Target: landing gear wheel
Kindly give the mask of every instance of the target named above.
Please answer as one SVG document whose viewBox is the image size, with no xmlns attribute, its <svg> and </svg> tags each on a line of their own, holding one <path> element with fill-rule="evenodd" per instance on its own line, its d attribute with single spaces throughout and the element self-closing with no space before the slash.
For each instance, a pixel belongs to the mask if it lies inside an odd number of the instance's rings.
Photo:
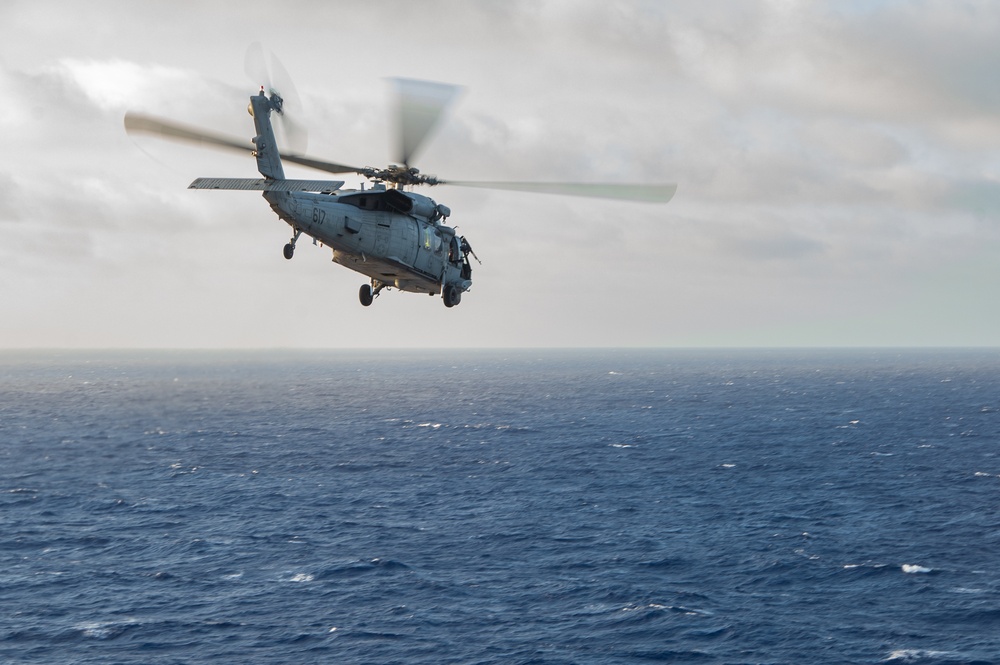
<svg viewBox="0 0 1000 665">
<path fill-rule="evenodd" d="M 443 299 L 445 306 L 449 308 L 453 307 L 459 304 L 461 300 L 461 292 L 456 285 L 449 285 L 444 288 Z"/>
<path fill-rule="evenodd" d="M 372 288 L 370 284 L 364 284 L 360 287 L 359 294 L 359 299 L 362 305 L 366 307 L 370 306 L 373 302 L 374 296 Z"/>
<path fill-rule="evenodd" d="M 285 259 L 290 259 L 294 256 L 295 244 L 302 232 L 301 229 L 294 229 L 293 236 L 288 244 L 285 245 L 283 249 L 283 254 Z"/>
</svg>

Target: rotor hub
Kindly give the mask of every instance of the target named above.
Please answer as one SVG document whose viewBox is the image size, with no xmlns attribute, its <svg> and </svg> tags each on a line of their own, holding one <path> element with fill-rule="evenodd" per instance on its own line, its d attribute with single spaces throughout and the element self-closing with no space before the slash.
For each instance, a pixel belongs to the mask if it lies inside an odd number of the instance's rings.
<svg viewBox="0 0 1000 665">
<path fill-rule="evenodd" d="M 439 183 L 437 177 L 421 174 L 418 168 L 401 165 L 390 165 L 385 168 L 380 169 L 372 167 L 366 167 L 358 170 L 359 174 L 374 180 L 396 184 L 397 186 L 434 185 Z"/>
</svg>

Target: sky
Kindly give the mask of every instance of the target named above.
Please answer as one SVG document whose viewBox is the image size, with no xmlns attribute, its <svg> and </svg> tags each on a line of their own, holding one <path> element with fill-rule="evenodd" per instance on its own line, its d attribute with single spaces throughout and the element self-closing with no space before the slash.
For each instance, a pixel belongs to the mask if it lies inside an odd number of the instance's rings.
<svg viewBox="0 0 1000 665">
<path fill-rule="evenodd" d="M 1000 3 L 988 1 L 604 1 L 588 0 L 225 2 L 6 1 L 0 5 L 0 136 L 5 143 L 0 173 L 0 348 L 309 348 L 998 346 L 1000 336 Z M 239 138 L 254 134 L 246 98 L 261 86 L 244 72 L 245 53 L 254 41 L 280 59 L 301 99 L 294 118 L 309 129 L 308 154 L 340 163 L 383 166 L 392 161 L 393 120 L 388 78 L 405 77 L 458 84 L 464 91 L 414 163 L 423 171 L 452 179 L 678 183 L 677 195 L 666 205 L 441 187 L 419 190 L 452 209 L 451 219 L 482 260 L 459 307 L 446 309 L 439 298 L 388 291 L 365 309 L 356 295 L 365 278 L 331 262 L 329 250 L 300 241 L 293 261 L 281 257 L 290 232 L 257 193 L 187 190 L 196 176 L 256 177 L 253 158 L 124 133 L 122 118 L 130 108 Z M 326 178 L 323 173 L 286 166 L 287 177 Z"/>
</svg>

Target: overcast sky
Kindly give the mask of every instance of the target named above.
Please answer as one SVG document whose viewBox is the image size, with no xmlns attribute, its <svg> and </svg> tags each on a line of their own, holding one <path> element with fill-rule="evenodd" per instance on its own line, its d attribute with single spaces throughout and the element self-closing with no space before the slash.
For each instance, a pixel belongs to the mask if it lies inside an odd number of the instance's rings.
<svg viewBox="0 0 1000 665">
<path fill-rule="evenodd" d="M 1000 3 L 989 1 L 579 1 L 61 2 L 7 0 L 0 5 L 0 136 L 5 143 L 0 164 L 0 347 L 242 348 L 652 346 L 1000 346 Z M 281 257 L 290 232 L 257 193 L 186 190 L 196 176 L 256 177 L 253 159 L 125 134 L 121 119 L 129 108 L 236 136 L 253 135 L 246 98 L 260 86 L 243 72 L 245 52 L 257 40 L 278 57 L 293 79 L 302 103 L 296 117 L 309 128 L 309 153 L 331 161 L 380 167 L 392 160 L 389 76 L 459 83 L 465 90 L 416 162 L 422 171 L 456 179 L 679 183 L 674 201 L 660 205 L 448 188 L 421 190 L 447 207 L 483 262 L 459 308 L 446 309 L 439 298 L 390 291 L 364 309 L 356 297 L 365 277 L 330 262 L 330 252 L 302 241 L 292 262 Z M 288 169 L 289 177 L 327 177 L 318 172 Z"/>
</svg>

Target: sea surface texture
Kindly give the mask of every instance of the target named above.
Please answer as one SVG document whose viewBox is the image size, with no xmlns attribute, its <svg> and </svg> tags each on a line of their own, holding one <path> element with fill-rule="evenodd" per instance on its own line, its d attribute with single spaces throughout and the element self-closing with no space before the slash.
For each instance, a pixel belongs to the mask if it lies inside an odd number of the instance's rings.
<svg viewBox="0 0 1000 665">
<path fill-rule="evenodd" d="M 5 353 L 0 356 L 0 663 L 361 663 L 382 664 L 761 663 L 999 663 L 1000 651 L 1000 351 L 385 351 L 297 353 Z"/>
</svg>

